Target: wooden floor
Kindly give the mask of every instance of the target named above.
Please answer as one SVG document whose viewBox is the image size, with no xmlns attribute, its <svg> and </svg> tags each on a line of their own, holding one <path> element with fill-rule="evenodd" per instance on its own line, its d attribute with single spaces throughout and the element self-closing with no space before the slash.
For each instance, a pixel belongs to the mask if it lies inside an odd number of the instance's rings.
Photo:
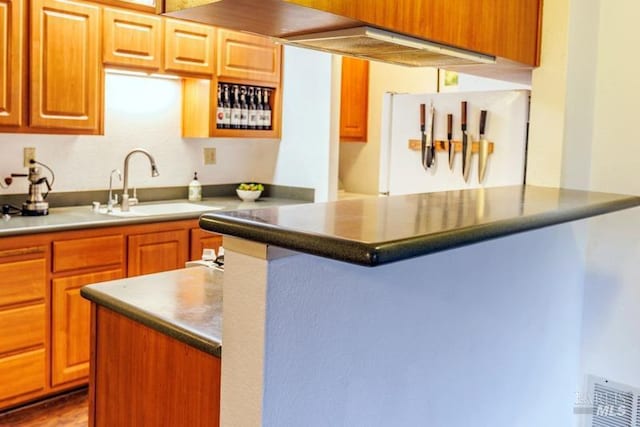
<svg viewBox="0 0 640 427">
<path fill-rule="evenodd" d="M 6 413 L 0 413 L 0 427 L 86 427 L 88 424 L 88 393 L 87 389 L 82 389 L 66 395 L 48 400 L 44 402 L 17 409 Z"/>
</svg>

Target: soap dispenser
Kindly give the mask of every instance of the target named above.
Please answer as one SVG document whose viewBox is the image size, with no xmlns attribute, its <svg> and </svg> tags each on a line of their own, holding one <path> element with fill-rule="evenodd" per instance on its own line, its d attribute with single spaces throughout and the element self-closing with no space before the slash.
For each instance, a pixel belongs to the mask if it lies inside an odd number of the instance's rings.
<svg viewBox="0 0 640 427">
<path fill-rule="evenodd" d="M 194 202 L 201 201 L 202 197 L 202 189 L 201 185 L 198 180 L 197 176 L 197 172 L 194 172 L 194 176 L 192 181 L 190 183 L 188 189 L 188 200 Z"/>
</svg>

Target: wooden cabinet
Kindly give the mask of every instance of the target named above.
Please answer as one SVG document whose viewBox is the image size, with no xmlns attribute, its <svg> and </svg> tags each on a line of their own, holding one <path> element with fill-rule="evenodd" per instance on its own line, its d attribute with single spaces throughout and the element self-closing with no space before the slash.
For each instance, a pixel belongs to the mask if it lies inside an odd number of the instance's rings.
<svg viewBox="0 0 640 427">
<path fill-rule="evenodd" d="M 281 71 L 281 45 L 275 43 L 268 38 L 224 29 L 217 29 L 217 76 L 220 81 L 227 79 L 237 79 L 258 82 L 279 84 Z"/>
<path fill-rule="evenodd" d="M 281 82 L 282 54 L 282 47 L 265 37 L 245 34 L 223 29 L 217 29 L 217 65 L 216 76 L 210 81 L 187 79 L 183 80 L 183 136 L 197 138 L 219 137 L 228 138 L 279 138 L 281 134 L 282 90 Z M 260 87 L 269 90 L 272 119 L 272 128 L 268 130 L 230 129 L 218 129 L 216 125 L 218 85 L 222 83 Z"/>
<path fill-rule="evenodd" d="M 88 382 L 89 368 L 90 303 L 79 295 L 80 288 L 87 284 L 184 267 L 191 253 L 197 252 L 196 260 L 200 258 L 203 247 L 218 247 L 223 237 L 198 229 L 198 219 L 79 230 L 2 238 L 0 248 L 0 409 L 83 385 Z"/>
<path fill-rule="evenodd" d="M 138 69 L 154 72 L 160 70 L 162 63 L 161 55 L 163 51 L 162 35 L 162 21 L 160 17 L 105 7 L 103 15 L 103 61 L 105 65 L 110 66 Z"/>
<path fill-rule="evenodd" d="M 394 2 L 367 0 L 335 1 L 326 0 L 288 0 L 289 2 L 362 21 L 374 26 L 389 29 L 406 34 L 501 57 L 532 66 L 539 65 L 540 28 L 542 16 L 542 0 L 401 0 Z"/>
<path fill-rule="evenodd" d="M 151 13 L 159 14 L 163 12 L 163 0 L 92 0 L 98 3 L 134 10 Z"/>
<path fill-rule="evenodd" d="M 340 123 L 340 140 L 352 142 L 367 142 L 368 112 L 369 74 L 369 61 L 365 60 L 347 57 L 343 57 L 342 62 Z"/>
<path fill-rule="evenodd" d="M 215 58 L 214 51 L 215 29 L 214 27 L 186 22 L 173 19 L 166 19 L 164 23 L 165 27 L 165 50 L 164 67 L 165 71 L 183 74 L 197 75 L 208 78 L 213 76 L 215 69 Z"/>
<path fill-rule="evenodd" d="M 43 246 L 20 247 L 13 244 L 16 240 L 4 245 L 0 252 L 0 382 L 0 407 L 6 407 L 26 399 L 32 398 L 43 392 L 47 386 L 47 312 L 47 248 Z"/>
<path fill-rule="evenodd" d="M 91 388 L 89 426 L 116 426 L 135 425 L 158 426 L 190 426 L 213 427 L 219 426 L 221 359 L 213 356 L 107 309 L 94 304 L 92 310 L 94 318 L 92 324 L 92 359 Z"/>
<path fill-rule="evenodd" d="M 30 126 L 43 129 L 60 129 L 81 131 L 85 133 L 100 133 L 102 129 L 102 84 L 103 80 L 100 50 L 100 7 L 91 4 L 59 0 L 32 0 L 31 5 L 31 22 L 30 29 L 31 51 L 30 96 Z"/>
<path fill-rule="evenodd" d="M 190 231 L 190 260 L 198 260 L 202 258 L 203 249 L 214 249 L 217 255 L 223 242 L 221 235 L 213 233 L 197 228 L 192 228 Z"/>
<path fill-rule="evenodd" d="M 131 235 L 128 238 L 128 277 L 171 270 L 184 267 L 187 260 L 189 246 L 188 241 L 189 236 L 187 230 L 180 229 L 165 231 Z"/>
<path fill-rule="evenodd" d="M 52 386 L 58 386 L 71 381 L 88 378 L 89 373 L 90 345 L 90 303 L 80 296 L 80 288 L 88 284 L 117 279 L 125 277 L 122 269 L 104 271 L 52 279 L 52 345 L 53 349 L 52 366 Z"/>
<path fill-rule="evenodd" d="M 24 33 L 25 29 L 24 6 L 23 0 L 0 0 L 0 121 L 0 126 L 21 126 L 23 122 L 23 101 L 24 86 L 23 77 L 24 55 Z"/>
</svg>

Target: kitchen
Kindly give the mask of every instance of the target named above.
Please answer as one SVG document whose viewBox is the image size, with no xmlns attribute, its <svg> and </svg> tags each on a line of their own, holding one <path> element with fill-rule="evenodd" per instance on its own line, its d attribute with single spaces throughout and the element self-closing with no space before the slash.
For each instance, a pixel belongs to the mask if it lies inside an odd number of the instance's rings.
<svg viewBox="0 0 640 427">
<path fill-rule="evenodd" d="M 615 41 L 623 36 L 621 22 L 631 22 L 638 8 L 630 3 L 618 11 L 592 4 L 571 5 L 554 3 L 545 5 L 545 25 L 543 36 L 542 66 L 533 72 L 531 135 L 529 147 L 528 182 L 542 185 L 563 186 L 638 195 L 637 180 L 633 179 L 633 154 L 637 149 L 624 138 L 622 123 L 632 122 L 631 107 L 632 94 L 637 91 L 630 67 L 624 66 L 629 59 Z M 632 384 L 638 384 L 638 375 L 631 361 L 637 349 L 633 340 L 610 332 L 621 330 L 633 334 L 625 325 L 634 323 L 633 304 L 619 304 L 615 301 L 637 301 L 635 287 L 637 272 L 633 265 L 633 256 L 638 250 L 632 243 L 625 243 L 624 235 L 639 228 L 632 210 L 618 214 L 602 217 L 589 224 L 592 228 L 585 282 L 584 324 L 585 330 L 583 358 L 585 372 L 592 372 Z M 313 97 L 299 102 L 306 110 L 318 106 L 317 117 L 329 117 L 329 94 L 331 61 L 303 50 L 304 61 L 314 61 L 303 72 L 315 78 Z M 295 170 L 278 170 L 273 183 L 318 188 L 305 179 L 310 173 L 295 178 Z M 293 151 L 278 154 L 278 160 L 305 158 L 311 147 L 288 144 L 283 138 L 280 149 L 285 146 Z M 120 166 L 126 150 L 112 156 L 95 188 L 105 188 L 110 168 Z M 12 172 L 22 156 L 20 143 L 11 156 L 10 165 L 3 164 L 3 171 Z M 618 277 L 615 297 L 607 291 L 602 277 Z M 327 165 L 331 154 L 329 149 L 323 149 L 316 159 Z M 318 136 L 319 144 L 327 139 L 327 129 L 302 134 Z M 610 145 L 591 141 L 616 140 L 618 150 L 605 149 Z M 232 181 L 251 179 L 262 180 L 261 176 L 249 176 L 242 174 Z M 325 179 L 331 175 L 327 167 L 315 169 Z M 74 168 L 85 166 L 84 157 L 79 156 L 73 164 Z M 134 166 L 132 172 L 147 171 L 148 165 Z M 134 176 L 142 188 L 146 173 Z M 317 129 L 313 125 L 318 120 L 310 120 L 304 124 L 307 129 Z M 44 162 L 46 148 L 38 146 L 38 152 Z M 188 170 L 182 181 L 186 187 L 192 171 Z M 70 144 L 77 137 L 57 137 Z M 587 50 L 583 45 L 600 46 L 597 50 Z M 610 245 L 602 245 L 613 236 L 618 236 Z M 620 149 L 629 155 L 621 159 L 618 153 Z M 310 161 L 304 166 L 311 167 L 318 164 Z M 604 296 L 609 305 L 601 305 Z M 584 43 L 585 37 L 595 43 Z M 35 144 L 37 136 L 29 136 Z M 209 144 L 226 145 L 222 141 Z M 175 185 L 173 180 L 163 185 Z M 171 164 L 171 157 L 163 163 Z M 294 86 L 297 91 L 305 87 Z M 163 162 L 158 158 L 161 170 Z M 600 345 L 604 339 L 607 345 Z"/>
</svg>

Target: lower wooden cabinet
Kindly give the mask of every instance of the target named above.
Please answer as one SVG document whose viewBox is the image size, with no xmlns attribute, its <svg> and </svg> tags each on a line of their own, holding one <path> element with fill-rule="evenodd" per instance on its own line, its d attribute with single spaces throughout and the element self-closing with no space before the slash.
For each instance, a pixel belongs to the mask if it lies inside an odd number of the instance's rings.
<svg viewBox="0 0 640 427">
<path fill-rule="evenodd" d="M 171 270 L 184 267 L 188 259 L 188 240 L 189 236 L 187 230 L 178 229 L 169 231 L 130 235 L 128 239 L 128 277 Z"/>
<path fill-rule="evenodd" d="M 0 238 L 0 410 L 88 383 L 90 363 L 90 303 L 80 296 L 80 288 L 87 284 L 173 269 L 182 268 L 191 255 L 196 259 L 200 258 L 203 246 L 217 248 L 221 241 L 221 236 L 198 230 L 198 219 L 82 230 Z"/>
<path fill-rule="evenodd" d="M 203 249 L 214 249 L 217 255 L 219 250 L 222 245 L 222 235 L 217 234 L 203 230 L 199 228 L 193 228 L 190 232 L 190 260 L 198 260 L 202 258 Z"/>
<path fill-rule="evenodd" d="M 57 386 L 72 381 L 85 378 L 89 376 L 90 342 L 90 302 L 81 297 L 79 289 L 87 284 L 123 278 L 124 274 L 123 269 L 77 275 L 52 280 L 52 344 L 53 348 L 52 361 L 52 385 Z"/>
<path fill-rule="evenodd" d="M 16 404 L 23 400 L 33 398 L 47 389 L 47 356 L 48 352 L 47 333 L 47 258 L 48 252 L 46 246 L 19 246 L 20 239 L 8 239 L 0 247 L 0 408 Z M 29 239 L 24 239 L 27 244 Z"/>
<path fill-rule="evenodd" d="M 93 315 L 92 364 L 89 426 L 188 426 L 215 427 L 219 426 L 221 359 L 204 352 L 105 308 L 94 304 L 92 309 Z"/>
</svg>

